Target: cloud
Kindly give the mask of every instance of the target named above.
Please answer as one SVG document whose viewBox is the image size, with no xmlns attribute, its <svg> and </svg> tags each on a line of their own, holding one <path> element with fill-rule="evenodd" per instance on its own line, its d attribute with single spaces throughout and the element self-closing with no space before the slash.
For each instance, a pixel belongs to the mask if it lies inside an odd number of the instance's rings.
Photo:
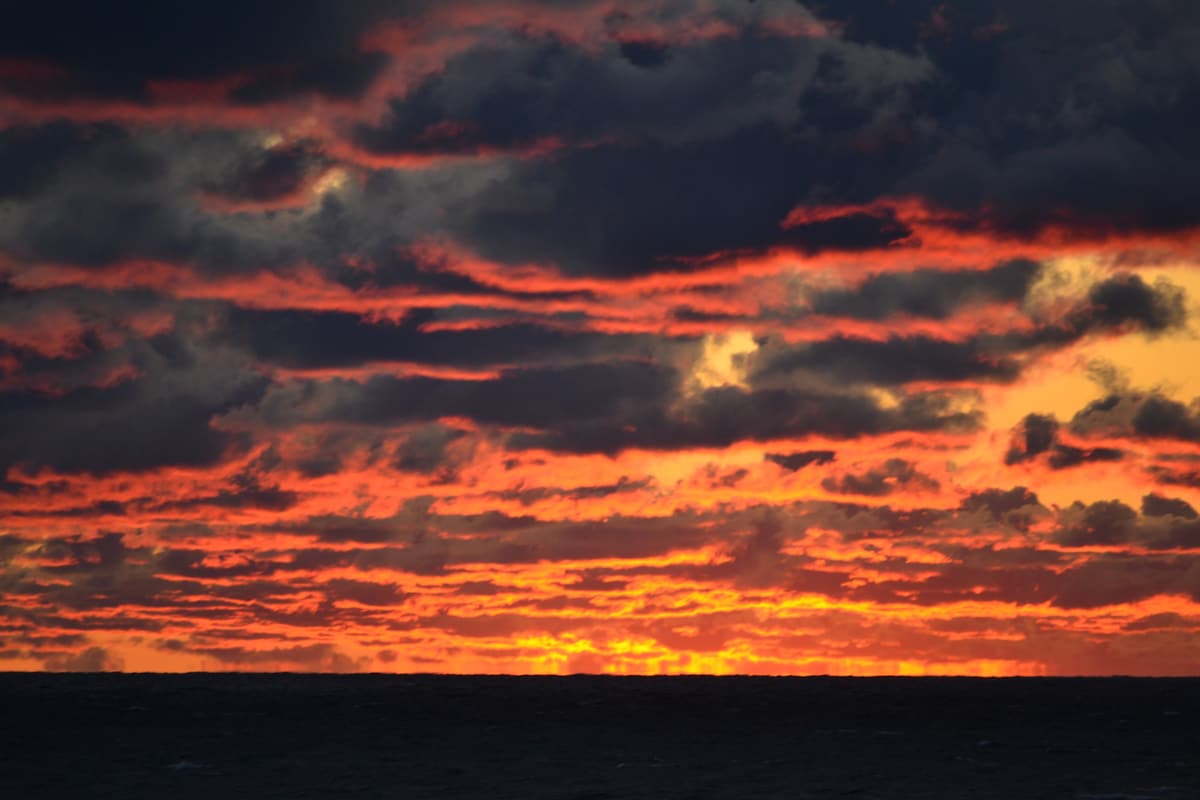
<svg viewBox="0 0 1200 800">
<path fill-rule="evenodd" d="M 1197 627 L 1197 620 L 1186 618 L 1174 612 L 1166 612 L 1158 614 L 1150 615 L 1128 623 L 1124 626 L 1124 630 L 1137 631 L 1171 629 L 1193 629 Z"/>
<path fill-rule="evenodd" d="M 100 125 L 85 127 L 78 126 L 62 121 L 58 121 L 40 126 L 8 127 L 0 131 L 0 172 L 5 178 L 0 185 L 0 199 L 8 200 L 28 196 L 54 177 L 61 165 L 77 154 L 81 148 L 87 148 L 92 137 L 106 137 L 115 134 L 114 127 Z"/>
<path fill-rule="evenodd" d="M 242 436 L 213 427 L 212 418 L 262 397 L 268 383 L 260 375 L 218 355 L 197 348 L 183 336 L 166 334 L 142 343 L 134 357 L 140 376 L 107 387 L 77 387 L 59 395 L 24 390 L 0 395 L 0 407 L 5 410 L 0 449 L 0 468 L 21 464 L 34 469 L 48 467 L 65 472 L 107 473 L 117 471 L 139 471 L 171 465 L 209 466 L 247 445 Z"/>
<path fill-rule="evenodd" d="M 1119 501 L 1102 501 L 1086 505 L 1075 503 L 1060 515 L 1060 524 L 1054 535 L 1054 539 L 1065 546 L 1074 547 L 1108 546 L 1136 544 L 1153 549 L 1200 549 L 1200 524 L 1193 509 L 1184 501 L 1147 495 L 1143 498 L 1141 515 L 1131 507 Z"/>
<path fill-rule="evenodd" d="M 49 656 L 44 659 L 45 670 L 59 672 L 100 672 L 123 671 L 124 663 L 120 657 L 99 646 L 93 646 L 75 654 Z"/>
<path fill-rule="evenodd" d="M 103 11 L 85 7 L 72 9 L 67 20 L 59 8 L 29 7 L 14 11 L 11 29 L 22 33 L 0 36 L 0 52 L 5 58 L 44 67 L 8 75 L 0 89 L 36 101 L 75 99 L 117 99 L 149 104 L 155 100 L 154 85 L 172 81 L 210 81 L 251 76 L 242 86 L 242 101 L 265 101 L 296 90 L 347 98 L 358 96 L 377 69 L 378 54 L 357 52 L 360 35 L 384 16 L 401 16 L 406 6 L 369 2 L 335 14 L 319 3 L 265 3 L 249 8 L 237 3 L 221 2 L 213 5 L 167 11 L 153 3 L 133 0 L 114 3 Z"/>
<path fill-rule="evenodd" d="M 1045 463 L 1053 470 L 1067 469 L 1091 463 L 1119 461 L 1125 457 L 1124 452 L 1118 449 L 1106 447 L 1085 448 L 1069 445 L 1059 441 L 1060 424 L 1052 415 L 1028 414 L 1013 431 L 1011 443 L 1004 460 L 1009 465 L 1032 461 L 1045 454 Z"/>
<path fill-rule="evenodd" d="M 347 422 L 382 425 L 436 420 L 446 416 L 459 416 L 494 425 L 538 428 L 609 416 L 622 410 L 650 407 L 665 400 L 677 383 L 677 377 L 669 368 L 627 361 L 503 370 L 495 380 L 462 380 L 376 376 L 363 383 L 347 381 L 301 381 L 269 391 L 258 407 L 257 416 L 270 425 L 289 425 L 304 421 Z"/>
<path fill-rule="evenodd" d="M 382 73 L 389 61 L 388 54 L 381 52 L 357 52 L 333 55 L 317 60 L 271 68 L 242 83 L 230 92 L 229 99 L 234 104 L 251 106 L 293 99 L 307 95 L 316 95 L 338 100 L 360 98 Z"/>
<path fill-rule="evenodd" d="M 1200 413 L 1194 401 L 1190 406 L 1155 392 L 1126 394 L 1113 394 L 1092 403 L 1074 415 L 1070 424 L 1072 430 L 1084 435 L 1112 435 L 1151 439 L 1161 439 L 1193 442 L 1200 441 Z"/>
<path fill-rule="evenodd" d="M 670 58 L 670 49 L 667 44 L 651 40 L 626 40 L 619 43 L 619 52 L 631 65 L 644 69 L 654 69 L 664 66 Z"/>
<path fill-rule="evenodd" d="M 64 128 L 58 124 L 25 131 L 26 140 L 51 140 L 74 136 L 77 144 L 58 157 L 46 152 L 47 144 L 42 144 L 39 168 L 48 180 L 29 186 L 0 222 L 0 249 L 23 264 L 52 263 L 99 268 L 140 261 L 154 261 L 223 269 L 277 266 L 299 258 L 292 244 L 268 241 L 256 220 L 239 220 L 210 215 L 198 206 L 193 194 L 212 179 L 201 171 L 213 167 L 213 146 L 243 146 L 236 134 L 211 134 L 190 139 L 168 133 L 137 135 L 113 124 Z M 194 172 L 188 156 L 202 161 Z"/>
<path fill-rule="evenodd" d="M 1186 320 L 1184 291 L 1164 280 L 1151 287 L 1137 274 L 1121 273 L 1092 285 L 1088 293 L 1088 304 L 1091 313 L 1087 323 L 1079 323 L 1083 326 L 1096 326 L 1109 329 L 1118 329 L 1126 325 L 1132 325 L 1139 329 L 1150 332 L 1157 332 L 1182 326 Z M 1081 310 L 1080 315 L 1089 313 Z"/>
<path fill-rule="evenodd" d="M 766 453 L 763 458 L 777 464 L 791 473 L 813 464 L 823 465 L 833 462 L 836 457 L 836 452 L 829 450 L 813 450 L 785 454 L 777 453 Z"/>
<path fill-rule="evenodd" d="M 937 68 L 938 82 L 927 91 L 914 94 L 914 112 L 942 121 L 925 140 L 925 161 L 900 183 L 943 207 L 972 210 L 986 226 L 1021 237 L 1058 225 L 1089 237 L 1117 230 L 1180 230 L 1195 224 L 1195 161 L 1173 139 L 1189 126 L 1174 97 L 1196 91 L 1190 56 L 1200 22 L 1185 2 L 1134 10 L 1119 0 L 1089 4 L 1087 17 L 1065 34 L 1064 20 L 1076 18 L 1083 5 L 1068 4 L 1050 13 L 1031 1 L 984 4 L 947 10 L 948 29 L 936 32 L 927 27 L 932 15 L 931 3 L 906 4 L 904 8 L 881 10 L 873 4 L 830 4 L 822 10 L 845 24 L 848 37 L 874 45 L 925 52 Z"/>
<path fill-rule="evenodd" d="M 988 3 L 637 0 L 617 10 L 600 1 L 312 4 L 181 7 L 122 1 L 99 9 L 26 6 L 0 32 L 0 623 L 9 639 L 0 668 L 275 669 L 519 672 L 570 670 L 1039 673 L 1188 671 L 1199 608 L 1200 405 L 1159 377 L 1188 367 L 1197 213 L 1200 11 L 1182 2 Z M 1115 363 L 1094 399 L 1072 373 L 1100 353 Z"/>
<path fill-rule="evenodd" d="M 247 647 L 184 643 L 182 649 L 233 669 L 256 671 L 291 671 L 345 673 L 361 672 L 364 666 L 364 661 L 345 654 L 332 645 L 322 643 L 257 649 Z"/>
<path fill-rule="evenodd" d="M 233 206 L 260 204 L 267 206 L 278 203 L 291 204 L 305 201 L 297 196 L 311 180 L 320 174 L 328 162 L 317 145 L 310 141 L 301 140 L 256 151 L 246 152 L 222 174 L 211 177 L 203 187 L 208 195 Z"/>
<path fill-rule="evenodd" d="M 667 270 L 690 271 L 707 255 L 733 251 L 761 252 L 770 248 L 790 246 L 810 253 L 825 250 L 863 251 L 888 245 L 907 234 L 893 214 L 860 212 L 783 229 L 780 224 L 806 196 L 805 185 L 776 180 L 781 173 L 807 174 L 809 185 L 835 185 L 853 174 L 867 181 L 877 157 L 824 152 L 769 126 L 747 126 L 718 139 L 668 146 L 661 143 L 603 143 L 523 161 L 478 193 L 451 204 L 450 232 L 486 257 L 506 263 L 547 263 L 570 275 L 634 276 Z"/>
<path fill-rule="evenodd" d="M 652 341 L 644 337 L 577 332 L 528 323 L 514 323 L 459 330 L 427 330 L 440 320 L 434 311 L 417 309 L 398 322 L 371 320 L 357 314 L 337 312 L 252 310 L 231 308 L 220 336 L 229 343 L 248 348 L 259 360 L 294 368 L 313 368 L 356 365 L 372 362 L 395 361 L 458 366 L 531 365 L 540 361 L 575 360 L 594 355 L 626 353 Z"/>
<path fill-rule="evenodd" d="M 830 52 L 855 63 L 852 80 L 843 86 L 825 82 L 825 89 L 849 105 L 865 93 L 885 103 L 930 73 L 930 64 L 920 57 L 892 53 L 876 59 L 864 58 L 835 37 L 804 34 L 818 25 L 794 5 L 794 21 L 764 22 L 729 13 L 719 24 L 722 34 L 675 39 L 617 31 L 605 41 L 578 42 L 559 34 L 539 34 L 533 27 L 496 33 L 451 57 L 401 96 L 392 97 L 382 120 L 353 127 L 355 144 L 374 154 L 468 153 L 529 147 L 548 141 L 583 145 L 605 140 L 635 141 L 648 139 L 673 143 L 715 138 L 768 122 L 787 129 L 804 117 L 801 97 L 806 87 L 820 80 L 820 59 Z M 630 20 L 634 28 L 645 20 Z"/>
<path fill-rule="evenodd" d="M 461 430 L 439 425 L 429 425 L 414 430 L 396 450 L 393 463 L 398 470 L 430 473 L 447 467 L 450 456 L 448 449 L 451 444 L 464 436 L 466 432 Z"/>
<path fill-rule="evenodd" d="M 961 341 L 950 341 L 926 336 L 890 337 L 882 342 L 841 336 L 808 344 L 778 349 L 759 366 L 759 374 L 764 379 L 795 371 L 818 372 L 844 381 L 900 384 L 921 381 L 953 382 L 974 380 L 1013 381 L 1020 373 L 1020 365 L 1013 352 L 1016 348 L 1003 338 L 984 335 Z"/>
<path fill-rule="evenodd" d="M 1145 495 L 1142 499 L 1142 514 L 1147 517 L 1162 517 L 1171 516 L 1188 520 L 1195 520 L 1198 516 L 1196 510 L 1186 501 L 1176 498 L 1169 498 L 1152 493 Z"/>
<path fill-rule="evenodd" d="M 1026 260 L 1013 260 L 982 271 L 947 271 L 920 269 L 904 273 L 883 273 L 870 276 L 853 287 L 821 291 L 811 298 L 811 310 L 817 314 L 879 320 L 902 314 L 933 319 L 945 319 L 963 308 L 973 304 L 996 303 L 1018 303 L 1024 299 L 1040 270 L 1040 264 Z"/>
<path fill-rule="evenodd" d="M 1089 335 L 1139 331 L 1153 334 L 1183 325 L 1183 290 L 1165 281 L 1152 287 L 1136 276 L 1121 273 L 1093 284 L 1086 295 L 1062 319 L 1034 321 L 1034 327 L 999 333 L 981 332 L 960 339 L 931 335 L 888 335 L 885 339 L 861 338 L 838 334 L 810 343 L 763 348 L 756 371 L 760 381 L 797 371 L 829 375 L 844 381 L 895 384 L 918 382 L 959 382 L 980 381 L 1008 383 L 1018 379 L 1027 360 L 1045 351 L 1065 347 Z M 873 291 L 871 281 L 891 284 L 890 302 L 900 304 L 907 278 L 871 278 L 860 302 L 868 316 Z M 1023 288 L 1028 291 L 1032 275 L 1024 265 L 1015 271 L 1024 273 Z M 948 282 L 964 293 L 970 284 L 962 279 Z M 917 273 L 916 284 L 928 277 Z"/>
<path fill-rule="evenodd" d="M 741 441 L 765 441 L 818 434 L 835 438 L 850 438 L 904 430 L 923 431 L 970 431 L 979 421 L 972 412 L 957 410 L 943 397 L 914 394 L 894 408 L 885 408 L 866 395 L 801 389 L 758 389 L 749 391 L 730 386 L 705 390 L 676 414 L 648 405 L 631 409 L 627 415 L 571 420 L 541 433 L 519 433 L 510 438 L 510 444 L 518 448 L 540 448 L 570 452 L 617 452 L 631 447 L 658 450 L 695 447 L 723 447 Z"/>
<path fill-rule="evenodd" d="M 790 38 L 717 38 L 672 46 L 671 57 L 650 71 L 630 63 L 620 43 L 612 43 L 596 54 L 559 39 L 517 35 L 487 42 L 451 58 L 442 69 L 399 98 L 391 99 L 386 116 L 378 125 L 361 124 L 354 129 L 355 142 L 370 153 L 448 153 L 529 147 L 549 139 L 585 143 L 607 137 L 707 138 L 767 120 L 786 122 L 798 115 L 794 96 L 815 70 L 820 44 L 798 44 Z M 665 119 L 661 109 L 669 103 L 673 113 Z M 754 81 L 756 75 L 772 75 L 775 79 Z"/>
<path fill-rule="evenodd" d="M 1048 515 L 1048 510 L 1042 506 L 1036 494 L 1023 486 L 1017 486 L 1007 490 L 990 488 L 972 493 L 962 500 L 960 506 L 961 511 L 967 514 L 985 512 L 993 522 L 1001 522 L 1019 530 L 1028 530 L 1038 516 Z"/>
<path fill-rule="evenodd" d="M 890 495 L 898 491 L 936 491 L 940 485 L 937 481 L 919 472 L 913 463 L 900 458 L 892 458 L 861 473 L 846 472 L 838 476 L 831 476 L 823 480 L 821 484 L 827 491 L 839 494 L 850 494 L 877 497 Z"/>
<path fill-rule="evenodd" d="M 1068 570 L 1061 576 L 1054 600 L 1055 605 L 1069 609 L 1084 609 L 1131 602 L 1162 594 L 1180 594 L 1195 598 L 1197 591 L 1196 577 L 1198 562 L 1193 558 L 1132 558 L 1125 556 L 1109 556 L 1092 560 Z"/>
</svg>

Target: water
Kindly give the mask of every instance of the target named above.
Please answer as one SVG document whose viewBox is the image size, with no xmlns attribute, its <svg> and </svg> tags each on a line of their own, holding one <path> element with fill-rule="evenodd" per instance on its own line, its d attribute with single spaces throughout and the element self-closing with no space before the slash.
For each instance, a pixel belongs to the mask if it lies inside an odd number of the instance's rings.
<svg viewBox="0 0 1200 800">
<path fill-rule="evenodd" d="M 0 795 L 16 798 L 97 797 L 141 798 L 342 797 L 385 798 L 896 798 L 1200 798 L 1200 679 L 956 679 L 484 677 L 203 674 L 181 675 L 74 675 L 0 674 Z"/>
</svg>

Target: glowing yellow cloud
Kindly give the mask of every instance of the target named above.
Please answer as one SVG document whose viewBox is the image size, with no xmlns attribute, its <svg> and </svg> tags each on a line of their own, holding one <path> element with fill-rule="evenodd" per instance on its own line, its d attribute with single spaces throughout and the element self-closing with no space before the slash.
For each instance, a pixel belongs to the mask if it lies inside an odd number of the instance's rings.
<svg viewBox="0 0 1200 800">
<path fill-rule="evenodd" d="M 708 334 L 704 336 L 699 357 L 693 366 L 689 383 L 691 388 L 696 391 L 723 386 L 734 386 L 745 387 L 747 357 L 759 348 L 750 330 L 737 330 L 726 333 Z"/>
</svg>

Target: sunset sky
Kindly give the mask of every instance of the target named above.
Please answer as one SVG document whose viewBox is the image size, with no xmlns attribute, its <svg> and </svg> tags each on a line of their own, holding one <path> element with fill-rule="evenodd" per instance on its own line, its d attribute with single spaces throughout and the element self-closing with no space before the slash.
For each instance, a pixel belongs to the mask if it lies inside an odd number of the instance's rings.
<svg viewBox="0 0 1200 800">
<path fill-rule="evenodd" d="M 559 0 L 555 2 L 149 2 L 29 3 L 7 10 L 0 34 L 0 669 L 863 674 L 1200 674 L 1200 4 L 1187 0 L 820 0 Z"/>
</svg>

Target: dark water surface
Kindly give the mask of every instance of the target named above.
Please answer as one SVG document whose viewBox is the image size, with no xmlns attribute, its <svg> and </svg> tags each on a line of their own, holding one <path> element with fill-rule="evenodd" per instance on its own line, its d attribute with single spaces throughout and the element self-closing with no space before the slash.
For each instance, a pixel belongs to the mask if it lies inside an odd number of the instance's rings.
<svg viewBox="0 0 1200 800">
<path fill-rule="evenodd" d="M 1200 799 L 1200 679 L 1002 679 L 668 678 L 230 675 L 78 675 L 0 674 L 0 796 L 17 798 L 430 798 L 949 798 Z"/>
</svg>

